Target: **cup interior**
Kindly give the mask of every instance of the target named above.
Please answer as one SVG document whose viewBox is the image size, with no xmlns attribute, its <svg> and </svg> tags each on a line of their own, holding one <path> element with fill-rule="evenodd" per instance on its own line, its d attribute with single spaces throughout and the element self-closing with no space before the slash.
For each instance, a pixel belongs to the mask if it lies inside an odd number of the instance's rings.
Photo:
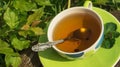
<svg viewBox="0 0 120 67">
<path fill-rule="evenodd" d="M 55 46 L 52 47 L 59 52 L 64 53 L 68 53 L 72 54 L 74 53 L 78 53 L 82 51 L 89 51 L 87 50 L 91 49 L 96 46 L 96 45 L 100 40 L 103 34 L 103 22 L 101 18 L 97 13 L 90 9 L 82 7 L 73 7 L 75 8 L 71 8 L 63 11 L 56 16 L 55 17 L 51 22 L 48 29 L 48 40 L 51 41 L 62 39 L 66 38 L 71 32 L 77 29 L 85 28 L 90 29 L 91 33 L 89 35 L 83 34 L 82 33 L 82 37 L 84 37 L 88 36 L 89 38 L 89 40 L 82 40 L 82 39 L 78 42 L 79 41 L 74 42 L 70 41 L 69 40 L 64 42 L 60 44 L 58 44 Z M 76 52 L 74 50 L 77 48 L 79 47 L 80 50 Z"/>
</svg>

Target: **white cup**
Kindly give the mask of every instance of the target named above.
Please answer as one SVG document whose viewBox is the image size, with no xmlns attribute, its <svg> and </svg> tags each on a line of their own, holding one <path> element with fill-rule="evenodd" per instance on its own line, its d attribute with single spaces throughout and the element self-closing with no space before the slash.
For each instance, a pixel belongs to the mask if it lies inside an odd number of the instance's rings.
<svg viewBox="0 0 120 67">
<path fill-rule="evenodd" d="M 104 26 L 103 22 L 99 14 L 98 14 L 93 10 L 92 9 L 92 3 L 89 1 L 85 2 L 85 6 L 86 6 L 87 3 L 87 5 L 89 7 L 76 7 L 69 8 L 61 12 L 57 15 L 54 17 L 49 26 L 47 36 L 48 34 L 48 39 L 50 42 L 54 41 L 54 35 L 56 34 L 54 34 L 56 27 L 57 29 L 58 24 L 62 23 L 59 21 L 61 21 L 68 16 L 76 14 L 88 14 L 96 20 L 97 20 L 100 27 L 100 31 L 99 35 L 97 39 L 92 45 L 85 49 L 81 51 L 77 52 L 71 52 L 73 53 L 63 51 L 58 48 L 55 46 L 53 46 L 53 49 L 56 51 L 62 56 L 69 59 L 83 58 L 87 56 L 92 55 L 100 46 L 103 40 L 103 36 Z M 95 29 L 91 31 L 93 31 L 93 34 L 97 32 L 95 32 L 96 30 Z M 88 26 L 92 26 L 92 24 L 91 24 Z M 80 17 L 83 18 L 83 16 Z M 64 29 L 63 29 L 64 31 L 66 30 Z M 63 33 L 64 35 L 64 32 Z"/>
</svg>

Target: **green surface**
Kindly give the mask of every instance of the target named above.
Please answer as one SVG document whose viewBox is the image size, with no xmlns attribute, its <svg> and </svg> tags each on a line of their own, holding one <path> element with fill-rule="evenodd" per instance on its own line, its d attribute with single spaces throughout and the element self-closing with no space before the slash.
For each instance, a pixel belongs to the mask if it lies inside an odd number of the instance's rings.
<svg viewBox="0 0 120 67">
<path fill-rule="evenodd" d="M 42 63 L 44 67 L 112 67 L 119 58 L 120 56 L 120 37 L 116 39 L 116 43 L 114 45 L 111 49 L 106 49 L 101 47 L 94 55 L 88 57 L 83 59 L 75 60 L 71 61 L 64 58 L 59 55 L 58 56 L 58 52 L 57 54 L 53 49 L 49 49 L 45 51 L 41 52 L 39 52 L 39 56 Z M 118 27 L 117 31 L 120 31 L 120 24 L 116 18 L 112 15 L 106 11 L 99 8 L 95 8 L 95 7 L 92 9 L 99 13 L 102 18 L 104 22 L 105 23 L 112 22 L 116 23 Z"/>
</svg>

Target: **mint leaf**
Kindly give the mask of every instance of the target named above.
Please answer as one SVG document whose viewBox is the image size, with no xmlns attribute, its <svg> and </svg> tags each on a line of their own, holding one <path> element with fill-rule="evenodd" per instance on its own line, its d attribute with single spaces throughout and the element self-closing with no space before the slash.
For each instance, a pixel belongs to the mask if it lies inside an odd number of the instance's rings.
<svg viewBox="0 0 120 67">
<path fill-rule="evenodd" d="M 30 41 L 28 40 L 20 40 L 16 37 L 13 37 L 12 42 L 13 47 L 18 50 L 22 50 L 29 47 L 30 43 Z"/>
<path fill-rule="evenodd" d="M 24 0 L 15 0 L 13 5 L 14 7 L 22 12 L 25 11 L 30 11 L 37 8 L 37 4 L 36 6 L 35 2 Z"/>
<path fill-rule="evenodd" d="M 0 54 L 2 54 L 14 56 L 19 56 L 19 54 L 13 51 L 13 49 L 9 47 L 3 47 L 5 48 L 0 48 Z"/>
<path fill-rule="evenodd" d="M 110 42 L 107 38 L 107 40 L 104 39 L 102 46 L 102 47 L 107 48 L 107 49 L 112 47 L 114 45 L 111 46 Z"/>
<path fill-rule="evenodd" d="M 104 33 L 106 34 L 113 31 L 116 31 L 117 27 L 117 25 L 115 23 L 111 22 L 107 23 L 104 25 Z"/>
<path fill-rule="evenodd" d="M 20 36 L 22 36 L 26 38 L 29 34 L 29 36 L 34 36 L 34 32 L 30 30 L 23 30 L 18 32 Z"/>
<path fill-rule="evenodd" d="M 12 67 L 10 66 L 15 67 L 19 67 L 19 66 L 21 62 L 21 58 L 19 56 L 15 56 L 7 55 L 5 57 L 6 67 Z"/>
<path fill-rule="evenodd" d="M 117 25 L 115 23 L 111 22 L 107 23 L 104 25 L 104 39 L 102 45 L 103 48 L 105 48 L 109 49 L 113 47 L 115 43 L 117 37 L 118 38 L 120 35 L 120 34 L 117 30 Z"/>
<path fill-rule="evenodd" d="M 41 35 L 39 38 L 38 42 L 42 42 L 40 43 L 47 42 L 48 41 L 47 32 L 50 22 L 46 22 L 46 25 L 44 29 L 45 34 Z"/>
<path fill-rule="evenodd" d="M 36 35 L 40 35 L 44 34 L 43 29 L 39 27 L 31 27 L 31 32 L 32 30 L 35 34 Z"/>
<path fill-rule="evenodd" d="M 37 42 L 43 43 L 48 41 L 47 34 L 44 34 L 39 37 L 39 41 Z"/>
<path fill-rule="evenodd" d="M 44 7 L 42 7 L 36 10 L 35 11 L 31 16 L 30 14 L 28 18 L 27 19 L 27 23 L 26 24 L 30 25 L 33 21 L 40 20 L 41 16 L 42 17 L 44 13 Z"/>
<path fill-rule="evenodd" d="M 9 44 L 4 41 L 0 39 L 0 48 L 7 47 L 9 47 Z"/>
<path fill-rule="evenodd" d="M 9 8 L 8 7 L 4 14 L 4 19 L 6 24 L 12 29 L 16 28 L 19 23 L 18 21 L 18 17 L 16 13 L 12 10 Z"/>
<path fill-rule="evenodd" d="M 15 53 L 12 48 L 10 48 L 9 44 L 4 41 L 0 39 L 0 53 L 3 54 L 8 55 L 17 56 L 18 54 L 19 53 Z"/>
<path fill-rule="evenodd" d="M 3 54 L 7 55 L 11 55 L 15 54 L 12 48 L 6 47 L 0 47 L 0 53 Z"/>
<path fill-rule="evenodd" d="M 38 5 L 43 6 L 51 6 L 52 5 L 49 0 L 35 0 L 36 3 L 38 3 Z"/>
</svg>

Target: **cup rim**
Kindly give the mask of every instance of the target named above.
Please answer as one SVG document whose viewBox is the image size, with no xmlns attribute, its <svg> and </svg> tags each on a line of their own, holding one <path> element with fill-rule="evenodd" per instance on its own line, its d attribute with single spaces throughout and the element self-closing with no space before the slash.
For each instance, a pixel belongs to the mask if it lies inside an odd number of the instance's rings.
<svg viewBox="0 0 120 67">
<path fill-rule="evenodd" d="M 93 45 L 94 46 L 99 43 L 99 42 L 104 34 L 104 25 L 103 21 L 101 17 L 98 13 L 93 10 L 89 8 L 83 7 L 71 7 L 73 8 L 69 8 L 65 10 L 64 10 L 55 16 L 52 20 L 48 28 L 48 32 L 47 33 L 48 39 L 49 41 L 53 41 L 51 34 L 53 34 L 53 33 L 49 33 L 50 32 L 51 32 L 51 27 L 54 25 L 52 25 L 57 17 L 60 17 L 58 16 L 67 11 L 68 11 L 76 9 L 82 9 L 90 11 L 94 13 L 94 15 L 96 15 L 100 22 L 101 26 L 101 31 L 99 36 L 95 42 L 89 47 L 83 50 L 78 52 L 74 52 L 72 53 L 63 51 L 59 49 L 54 45 L 53 47 L 52 45 L 53 49 L 54 49 L 59 52 L 65 54 L 80 54 L 78 53 L 89 51 L 92 47 L 93 49 Z M 52 29 L 52 32 L 55 30 L 53 29 Z M 50 38 L 50 36 L 51 36 L 51 37 Z"/>
</svg>

